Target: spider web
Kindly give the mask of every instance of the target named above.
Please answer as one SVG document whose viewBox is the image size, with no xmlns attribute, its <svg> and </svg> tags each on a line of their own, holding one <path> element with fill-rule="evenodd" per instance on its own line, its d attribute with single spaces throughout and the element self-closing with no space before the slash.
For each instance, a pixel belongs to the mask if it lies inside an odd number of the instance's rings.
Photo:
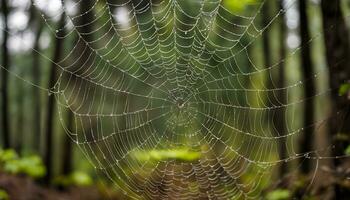
<svg viewBox="0 0 350 200">
<path fill-rule="evenodd" d="M 58 100 L 59 116 L 65 131 L 80 148 L 95 168 L 107 176 L 129 198 L 161 199 L 165 198 L 182 199 L 258 199 L 267 179 L 274 175 L 272 171 L 280 164 L 299 159 L 322 160 L 319 154 L 326 149 L 317 149 L 311 152 L 299 152 L 294 145 L 307 128 L 316 129 L 328 119 L 317 119 L 307 127 L 298 122 L 299 113 L 307 101 L 326 98 L 332 89 L 324 89 L 307 98 L 298 94 L 308 81 L 317 81 L 323 72 L 316 73 L 306 81 L 298 78 L 283 86 L 276 84 L 275 77 L 281 65 L 297 54 L 302 47 L 297 48 L 271 66 L 264 66 L 256 62 L 250 49 L 260 41 L 264 32 L 279 23 L 282 15 L 296 4 L 295 0 L 290 1 L 270 17 L 269 24 L 261 25 L 261 11 L 265 1 L 244 1 L 245 8 L 229 9 L 227 0 L 132 0 L 113 1 L 109 0 L 92 0 L 91 4 L 81 1 L 63 1 L 57 12 L 43 13 L 42 17 L 56 38 L 70 39 L 71 46 L 65 50 L 65 56 L 55 63 L 60 73 L 57 82 L 52 90 Z M 68 128 L 64 115 L 66 111 L 74 113 L 74 128 Z M 282 133 L 277 126 L 282 112 L 286 127 Z M 65 26 L 60 28 L 54 26 L 61 16 L 65 16 Z M 278 153 L 281 148 L 286 150 L 285 156 Z M 33 3 L 41 8 L 39 0 Z"/>
</svg>

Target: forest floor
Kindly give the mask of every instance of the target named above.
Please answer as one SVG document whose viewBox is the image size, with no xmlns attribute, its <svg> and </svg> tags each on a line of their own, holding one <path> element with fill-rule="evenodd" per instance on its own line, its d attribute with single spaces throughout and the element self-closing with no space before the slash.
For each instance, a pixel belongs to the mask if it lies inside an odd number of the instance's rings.
<svg viewBox="0 0 350 200">
<path fill-rule="evenodd" d="M 72 186 L 67 188 L 53 187 L 48 187 L 39 183 L 28 176 L 20 175 L 12 175 L 0 172 L 0 189 L 6 192 L 9 198 L 4 198 L 0 196 L 0 200 L 107 200 L 105 199 L 112 200 L 125 199 L 113 189 L 108 189 L 108 187 L 96 184 L 90 186 L 80 187 Z M 339 190 L 343 190 L 343 194 L 347 194 L 344 199 L 349 199 L 350 191 L 350 179 L 348 178 L 350 173 L 350 162 L 345 162 L 335 171 L 331 170 L 328 166 L 324 165 L 318 168 L 317 174 L 312 173 L 308 175 L 293 174 L 287 175 L 268 188 L 266 192 L 270 192 L 275 190 L 284 189 L 290 191 L 291 195 L 286 199 L 307 199 L 334 200 L 334 186 L 338 185 Z"/>
<path fill-rule="evenodd" d="M 114 197 L 105 191 L 101 191 L 98 186 L 78 187 L 73 187 L 65 189 L 53 188 L 49 188 L 39 184 L 35 182 L 30 178 L 24 176 L 18 175 L 12 175 L 0 173 L 0 189 L 6 191 L 10 200 L 98 200 L 109 199 L 113 200 L 118 199 L 115 195 Z"/>
</svg>

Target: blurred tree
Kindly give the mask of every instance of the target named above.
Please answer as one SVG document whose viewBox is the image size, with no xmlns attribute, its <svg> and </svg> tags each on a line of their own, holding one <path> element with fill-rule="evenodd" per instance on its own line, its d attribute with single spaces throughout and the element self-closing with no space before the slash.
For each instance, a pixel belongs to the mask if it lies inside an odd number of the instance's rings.
<svg viewBox="0 0 350 200">
<path fill-rule="evenodd" d="M 79 13 L 83 14 L 83 17 L 80 17 L 77 21 L 79 24 L 79 28 L 78 28 L 81 33 L 90 33 L 94 32 L 93 27 L 94 23 L 91 23 L 94 18 L 93 10 L 90 9 L 94 7 L 94 0 L 85 0 L 84 3 L 79 3 Z M 63 142 L 63 148 L 62 146 L 63 152 L 61 161 L 62 163 L 62 174 L 67 175 L 72 172 L 73 152 L 73 144 L 70 138 L 66 135 Z M 78 51 L 73 52 L 77 54 L 76 57 L 79 58 L 80 56 L 79 54 L 83 52 L 88 56 L 91 53 L 89 48 L 86 49 L 86 45 L 84 41 L 92 41 L 92 35 L 90 34 L 79 35 L 76 39 L 77 43 L 77 47 Z M 73 131 L 74 123 L 74 113 L 68 109 L 67 118 L 68 123 L 67 127 L 69 131 Z M 89 66 L 93 64 L 89 58 L 89 65 L 87 65 L 85 59 L 79 59 L 77 66 Z M 80 36 L 82 39 L 84 40 L 80 40 Z"/>
<path fill-rule="evenodd" d="M 15 149 L 18 154 L 21 154 L 24 143 L 23 139 L 24 135 L 25 123 L 25 98 L 23 98 L 23 94 L 27 93 L 26 92 L 25 86 L 23 82 L 17 82 L 16 85 L 17 90 L 16 91 L 16 97 L 15 101 L 17 105 L 16 120 L 15 125 L 16 123 L 16 128 L 11 133 L 12 138 L 11 139 L 13 148 Z M 20 76 L 23 77 L 25 73 L 22 69 L 19 73 Z"/>
<path fill-rule="evenodd" d="M 62 149 L 63 152 L 62 157 L 62 172 L 60 172 L 64 175 L 68 175 L 72 172 L 73 154 L 73 144 L 70 137 L 66 134 L 65 133 Z M 73 131 L 74 123 L 74 116 L 73 112 L 69 111 L 67 113 L 67 123 L 68 121 L 67 129 L 71 132 Z"/>
<path fill-rule="evenodd" d="M 33 145 L 32 147 L 34 151 L 39 152 L 40 152 L 41 130 L 41 98 L 40 91 L 36 88 L 33 87 L 32 94 L 33 111 L 32 115 L 33 119 L 33 141 Z M 32 0 L 32 5 L 30 11 L 30 26 L 35 28 L 34 29 L 35 35 L 34 44 L 33 48 L 36 50 L 40 49 L 39 45 L 40 37 L 41 37 L 44 25 L 43 24 L 39 17 L 39 14 L 36 8 L 33 4 L 35 0 Z M 40 59 L 39 55 L 36 51 L 32 51 L 32 80 L 34 84 L 40 85 Z"/>
<path fill-rule="evenodd" d="M 47 183 L 49 183 L 52 177 L 52 168 L 53 152 L 52 141 L 54 129 L 54 124 L 53 120 L 54 116 L 55 97 L 53 94 L 49 94 L 48 98 L 47 109 L 47 115 L 45 119 L 45 123 L 46 127 L 45 132 L 46 135 L 44 155 L 44 163 L 47 168 L 47 172 L 44 181 Z M 55 40 L 54 47 L 54 53 L 52 59 L 52 63 L 50 71 L 49 81 L 48 86 L 53 90 L 55 85 L 57 81 L 57 74 L 56 65 L 60 60 L 62 56 L 63 51 L 63 47 L 65 31 L 65 16 L 66 15 L 62 14 L 59 24 L 58 29 L 57 36 Z"/>
<path fill-rule="evenodd" d="M 267 70 L 267 75 L 265 85 L 268 88 L 278 87 L 279 88 L 283 88 L 285 84 L 285 77 L 284 62 L 280 62 L 278 69 L 277 86 L 274 81 L 277 79 L 273 77 L 273 70 L 271 69 Z M 267 28 L 262 36 L 263 41 L 264 65 L 267 69 L 273 66 L 272 61 L 272 47 L 270 39 L 272 34 L 271 28 Z M 286 108 L 282 107 L 276 111 L 273 120 L 273 124 L 276 128 L 277 134 L 282 135 L 286 133 L 285 109 Z M 286 97 L 285 90 L 281 90 L 275 91 L 271 90 L 268 94 L 267 99 L 268 100 L 267 105 L 271 106 L 281 104 L 286 105 Z M 285 35 L 286 30 L 285 25 L 285 17 L 282 11 L 280 21 L 280 43 L 279 56 L 281 60 L 285 58 L 286 54 L 285 41 L 286 36 Z M 273 5 L 268 2 L 267 1 L 263 7 L 262 14 L 262 20 L 263 28 L 269 25 L 271 21 L 271 15 L 270 10 Z M 286 157 L 286 142 L 285 138 L 280 138 L 278 144 L 278 153 L 280 158 L 282 159 Z M 281 176 L 285 175 L 287 169 L 287 165 L 284 161 L 280 166 L 279 173 Z M 283 8 L 282 1 L 277 1 L 278 7 Z"/>
<path fill-rule="evenodd" d="M 263 42 L 264 60 L 264 65 L 266 68 L 271 67 L 272 63 L 271 53 L 270 34 L 270 28 L 266 28 L 268 29 L 265 29 L 264 34 L 262 34 Z M 262 27 L 265 28 L 270 22 L 270 5 L 268 0 L 263 6 L 262 15 Z M 268 79 L 266 80 L 271 80 L 271 70 L 268 70 L 270 76 L 266 78 Z M 268 83 L 268 85 L 269 87 L 271 83 Z"/>
<path fill-rule="evenodd" d="M 280 39 L 279 54 L 279 58 L 280 60 L 284 60 L 286 56 L 286 26 L 285 13 L 283 12 L 282 11 L 279 26 Z M 276 116 L 276 125 L 277 131 L 281 134 L 286 134 L 287 130 L 286 125 L 285 113 L 286 111 L 285 107 L 282 106 L 279 110 Z M 285 75 L 285 62 L 280 62 L 279 66 L 278 67 L 278 87 L 280 88 L 284 88 L 286 84 Z M 279 154 L 281 158 L 285 158 L 287 157 L 286 144 L 286 138 L 281 138 L 281 140 L 279 143 Z M 286 94 L 286 90 L 279 90 L 278 93 L 278 99 L 281 105 L 285 105 L 287 103 Z M 282 162 L 279 173 L 281 177 L 285 175 L 287 171 L 287 164 L 286 162 Z M 283 9 L 283 0 L 279 0 L 278 5 L 281 10 Z"/>
<path fill-rule="evenodd" d="M 2 62 L 1 79 L 2 92 L 1 93 L 2 99 L 1 103 L 2 127 L 3 145 L 5 149 L 10 147 L 11 146 L 10 137 L 10 130 L 8 112 L 9 114 L 8 95 L 8 75 L 7 70 L 9 70 L 10 64 L 8 46 L 8 20 L 9 8 L 7 2 L 7 0 L 2 0 L 1 2 L 1 6 L 3 17 L 3 23 L 4 27 L 3 32 L 2 56 Z"/>
<path fill-rule="evenodd" d="M 304 130 L 304 134 L 302 134 L 300 140 L 300 144 L 301 152 L 306 153 L 312 151 L 312 145 L 314 129 L 312 125 L 314 122 L 314 98 L 312 98 L 316 90 L 313 78 L 314 72 L 311 56 L 310 41 L 309 25 L 307 11 L 307 2 L 304 0 L 299 0 L 300 29 L 301 47 L 302 45 L 301 52 L 301 62 L 302 74 L 304 82 L 305 82 L 304 87 L 304 96 L 306 100 L 304 106 L 304 120 L 303 124 Z M 309 173 L 312 167 L 309 159 L 302 160 L 301 171 L 305 174 Z"/>
<path fill-rule="evenodd" d="M 330 73 L 329 72 L 330 86 L 332 89 L 331 99 L 332 117 L 329 127 L 329 135 L 335 145 L 335 148 L 333 152 L 334 156 L 343 155 L 346 147 L 349 143 L 350 131 L 350 103 L 347 95 L 341 96 L 339 95 L 337 90 L 334 90 L 350 80 L 350 60 L 349 56 L 350 54 L 349 35 L 343 15 L 341 11 L 340 2 L 339 0 L 332 1 L 326 0 L 322 0 L 321 2 L 324 37 L 326 50 L 326 58 Z M 341 190 L 340 185 L 336 184 L 334 199 L 344 199 L 344 197 L 349 196 L 349 193 L 345 194 L 347 190 Z M 336 168 L 339 168 L 342 160 L 334 158 L 334 164 Z"/>
<path fill-rule="evenodd" d="M 262 27 L 264 30 L 264 34 L 262 34 L 263 55 L 263 63 L 266 68 L 268 68 L 272 66 L 271 46 L 271 42 L 270 39 L 271 35 L 270 30 L 271 28 L 269 27 L 265 29 L 265 27 L 269 26 L 270 20 L 270 8 L 271 6 L 268 0 L 263 6 L 262 11 Z M 263 85 L 267 88 L 273 88 L 272 70 L 268 69 L 270 70 L 266 70 L 265 84 Z M 274 96 L 274 93 L 275 92 L 271 91 L 267 93 L 266 105 L 270 106 L 275 103 L 273 98 L 269 98 Z"/>
</svg>

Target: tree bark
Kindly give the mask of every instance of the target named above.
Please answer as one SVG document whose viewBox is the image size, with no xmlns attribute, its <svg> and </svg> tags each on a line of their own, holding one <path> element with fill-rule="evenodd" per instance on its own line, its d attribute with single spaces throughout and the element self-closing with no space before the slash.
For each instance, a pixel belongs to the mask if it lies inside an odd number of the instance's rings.
<svg viewBox="0 0 350 200">
<path fill-rule="evenodd" d="M 271 38 L 270 29 L 271 28 L 267 28 L 264 30 L 264 34 L 262 34 L 263 51 L 264 59 L 263 57 L 264 68 L 268 68 L 272 66 L 271 47 L 270 36 Z M 262 26 L 265 27 L 270 23 L 270 6 L 269 2 L 265 2 L 265 3 L 262 9 Z M 268 69 L 266 75 L 267 76 L 264 85 L 267 88 L 272 88 L 273 84 L 272 75 L 272 70 Z M 269 91 L 271 92 L 267 92 L 267 103 L 266 101 L 267 106 L 271 106 L 276 102 L 271 102 L 275 100 L 273 91 Z"/>
<path fill-rule="evenodd" d="M 285 59 L 286 55 L 286 32 L 285 15 L 283 12 L 280 17 L 281 17 L 279 28 L 280 34 L 280 47 L 279 51 L 280 53 L 279 57 L 281 61 L 282 60 Z M 286 111 L 285 107 L 282 106 L 280 110 L 279 110 L 277 114 L 276 125 L 277 131 L 281 134 L 286 134 L 287 130 L 286 125 L 286 121 L 285 117 Z M 285 64 L 286 63 L 282 62 L 279 64 L 278 71 L 278 85 L 280 88 L 284 88 L 286 84 L 285 75 Z M 287 157 L 286 142 L 287 142 L 286 138 L 281 138 L 280 142 L 279 143 L 279 154 L 281 158 L 285 158 Z M 286 95 L 286 90 L 279 90 L 278 94 L 278 98 L 281 104 L 284 105 L 287 103 Z M 286 162 L 282 162 L 282 163 L 279 170 L 280 177 L 282 177 L 286 175 L 287 169 L 287 164 Z M 279 8 L 283 10 L 283 0 L 279 0 Z"/>
<path fill-rule="evenodd" d="M 267 28 L 262 36 L 263 40 L 262 42 L 263 42 L 264 60 L 264 64 L 266 68 L 270 67 L 272 62 L 271 59 L 271 53 L 270 36 L 269 32 L 270 34 L 269 28 Z M 269 8 L 270 6 L 268 2 L 265 2 L 265 3 L 262 10 L 262 21 L 263 27 L 264 27 L 268 25 L 270 21 L 270 10 Z M 268 78 L 270 78 L 269 76 Z M 270 73 L 270 70 L 269 71 Z"/>
<path fill-rule="evenodd" d="M 25 124 L 24 122 L 26 113 L 25 112 L 25 104 L 23 96 L 25 95 L 25 87 L 23 83 L 24 82 L 17 82 L 16 85 L 17 91 L 16 98 L 16 102 L 18 110 L 17 109 L 16 116 L 17 116 L 16 127 L 15 131 L 12 131 L 12 134 L 14 134 L 14 137 L 12 137 L 12 146 L 16 151 L 18 153 L 21 155 L 23 148 L 24 142 Z M 19 74 L 22 78 L 24 74 L 22 70 Z"/>
<path fill-rule="evenodd" d="M 89 33 L 93 32 L 93 23 L 90 23 L 94 20 L 93 11 L 92 12 L 91 9 L 95 3 L 91 0 L 87 0 L 85 1 L 79 5 L 79 13 L 83 14 L 84 12 L 84 16 L 79 18 L 78 25 L 78 31 L 85 33 Z M 70 138 L 66 135 L 64 138 L 63 145 L 63 152 L 64 150 L 62 157 L 62 174 L 67 175 L 72 171 L 73 148 L 73 144 Z M 74 121 L 74 113 L 72 113 L 69 109 L 68 112 L 67 119 L 68 123 L 67 127 L 69 131 L 73 131 Z M 85 42 L 81 41 L 77 44 L 78 53 L 82 53 L 84 50 L 86 45 Z M 81 37 L 86 41 L 88 42 L 92 40 L 92 35 L 82 35 Z M 86 61 L 87 60 L 81 59 L 78 60 L 79 65 L 77 66 L 83 66 Z M 85 54 L 89 56 L 90 51 L 89 49 L 85 50 Z M 80 55 L 76 55 L 77 58 Z"/>
<path fill-rule="evenodd" d="M 329 125 L 329 136 L 335 146 L 333 152 L 335 169 L 337 169 L 342 161 L 334 156 L 343 155 L 345 148 L 349 145 L 350 129 L 350 115 L 349 117 L 350 109 L 350 104 L 347 95 L 343 96 L 339 96 L 337 88 L 350 80 L 350 61 L 349 57 L 350 53 L 349 40 L 349 33 L 346 27 L 345 21 L 341 11 L 340 2 L 339 0 L 332 1 L 326 0 L 322 0 L 321 4 L 323 19 L 323 25 L 326 55 L 329 72 L 330 87 L 333 89 L 331 95 L 331 102 L 332 116 Z M 350 194 L 346 194 L 346 190 L 342 190 L 339 184 L 335 183 L 335 195 L 334 199 L 343 199 Z M 341 139 L 344 135 L 346 139 Z M 338 135 L 342 135 L 342 137 L 337 137 Z"/>
<path fill-rule="evenodd" d="M 32 92 L 33 110 L 33 136 L 32 147 L 34 151 L 39 152 L 40 152 L 41 136 L 41 96 L 40 92 L 37 88 L 33 88 Z M 36 36 L 34 42 L 34 47 L 32 47 L 36 50 L 39 50 L 39 43 L 43 28 L 43 24 L 38 17 L 38 14 L 36 9 L 33 5 L 32 7 L 31 14 L 31 21 L 37 26 L 35 32 L 36 30 Z M 34 51 L 32 51 L 32 80 L 34 84 L 40 85 L 40 58 L 38 53 Z"/>
<path fill-rule="evenodd" d="M 52 177 L 52 163 L 53 151 L 52 142 L 54 126 L 53 120 L 54 116 L 55 97 L 52 93 L 48 97 L 47 109 L 47 113 L 45 125 L 46 125 L 45 133 L 46 138 L 44 156 L 44 161 L 46 168 L 47 166 L 47 171 L 46 175 L 44 179 L 45 183 L 49 184 Z M 50 71 L 49 84 L 48 83 L 49 88 L 54 89 L 54 87 L 57 81 L 57 69 L 56 62 L 57 64 L 60 60 L 62 56 L 64 39 L 61 37 L 56 37 L 55 42 L 54 52 L 52 60 L 53 61 L 51 67 Z M 63 13 L 60 20 L 58 28 L 62 30 L 58 32 L 58 36 L 64 36 L 64 33 L 65 17 Z"/>
<path fill-rule="evenodd" d="M 302 75 L 304 83 L 304 97 L 305 97 L 303 126 L 305 128 L 303 134 L 301 135 L 300 142 L 301 152 L 304 153 L 310 152 L 312 149 L 312 145 L 314 129 L 312 125 L 314 122 L 314 98 L 312 98 L 316 90 L 313 78 L 314 72 L 311 55 L 311 50 L 309 42 L 310 38 L 308 17 L 307 12 L 307 2 L 304 0 L 299 0 L 300 27 L 301 49 L 301 61 Z M 301 168 L 302 173 L 307 174 L 309 173 L 312 167 L 312 163 L 309 159 L 305 159 L 302 163 Z"/>
<path fill-rule="evenodd" d="M 9 70 L 10 66 L 10 61 L 8 47 L 7 48 L 9 35 L 8 32 L 8 20 L 9 8 L 7 2 L 7 0 L 2 0 L 1 6 L 3 15 L 4 27 L 3 35 L 2 52 L 2 62 L 1 79 L 2 91 L 1 93 L 2 99 L 1 103 L 2 127 L 3 146 L 6 150 L 6 148 L 10 148 L 11 144 L 10 139 L 10 127 L 8 113 L 9 115 L 8 94 L 8 74 L 7 70 Z"/>
<path fill-rule="evenodd" d="M 70 137 L 69 136 L 65 134 L 64 137 L 63 147 L 62 162 L 62 174 L 65 175 L 70 175 L 68 174 L 72 172 L 73 150 L 73 144 Z M 70 111 L 68 111 L 67 119 L 68 125 L 67 124 L 67 129 L 72 132 L 73 131 L 74 121 L 74 114 Z"/>
<path fill-rule="evenodd" d="M 268 89 L 275 87 L 283 88 L 285 84 L 285 66 L 283 62 L 279 64 L 277 74 L 278 72 L 278 77 L 274 77 L 273 70 L 271 69 L 266 70 L 268 71 L 265 83 L 265 87 Z M 273 114 L 272 121 L 277 131 L 276 136 L 281 136 L 286 133 L 285 110 L 283 106 Z M 270 39 L 271 35 L 268 27 L 262 36 L 263 47 L 264 57 L 264 64 L 266 68 L 269 68 L 272 66 L 272 57 L 271 53 L 272 51 Z M 271 106 L 281 104 L 286 105 L 286 97 L 285 90 L 280 90 L 276 91 L 270 90 L 272 91 L 267 92 L 267 100 L 266 105 Z M 285 18 L 284 13 L 281 13 L 280 32 L 280 59 L 284 59 L 286 55 L 285 40 L 285 34 L 286 30 L 285 25 Z M 262 19 L 263 27 L 267 26 L 271 22 L 270 15 L 270 8 L 271 6 L 267 1 L 263 7 L 262 14 Z M 279 158 L 283 159 L 287 157 L 286 152 L 286 142 L 285 138 L 280 138 L 278 141 L 278 150 Z M 281 177 L 285 175 L 287 171 L 287 163 L 282 162 L 279 169 L 279 173 Z M 283 9 L 282 1 L 279 1 L 278 6 Z M 277 84 L 276 86 L 274 80 L 276 80 Z"/>
</svg>

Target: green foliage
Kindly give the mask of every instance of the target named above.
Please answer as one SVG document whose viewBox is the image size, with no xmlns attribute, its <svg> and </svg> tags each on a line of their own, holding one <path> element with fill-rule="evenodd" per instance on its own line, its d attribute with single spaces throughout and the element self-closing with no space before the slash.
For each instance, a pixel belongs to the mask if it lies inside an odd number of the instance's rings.
<svg viewBox="0 0 350 200">
<path fill-rule="evenodd" d="M 345 154 L 347 155 L 350 155 L 350 146 L 349 144 L 345 150 Z"/>
<path fill-rule="evenodd" d="M 342 84 L 340 87 L 338 92 L 340 96 L 343 96 L 349 93 L 350 91 L 350 83 L 344 83 L 346 84 Z"/>
<path fill-rule="evenodd" d="M 9 150 L 0 150 L 0 169 L 7 173 L 16 174 L 24 174 L 29 176 L 33 178 L 40 178 L 44 176 L 46 172 L 46 169 L 40 157 L 36 155 L 27 156 L 23 157 L 19 157 L 17 153 L 13 150 L 11 149 L 7 149 Z"/>
<path fill-rule="evenodd" d="M 233 12 L 240 12 L 242 11 L 249 5 L 257 2 L 259 0 L 224 0 L 224 7 Z"/>
<path fill-rule="evenodd" d="M 65 187 L 72 186 L 89 186 L 93 184 L 93 181 L 91 177 L 87 174 L 83 172 L 77 171 L 72 173 L 67 176 L 60 176 L 56 178 L 55 177 L 54 184 L 56 185 Z"/>
<path fill-rule="evenodd" d="M 4 150 L 0 149 L 0 162 L 6 162 L 12 160 L 19 158 L 18 157 L 17 153 L 13 150 L 12 149 Z"/>
<path fill-rule="evenodd" d="M 0 189 L 0 200 L 9 200 L 9 198 L 8 193 L 4 190 Z"/>
<path fill-rule="evenodd" d="M 267 194 L 266 199 L 269 200 L 286 200 L 291 198 L 291 195 L 289 191 L 285 189 L 279 189 L 272 191 Z"/>
<path fill-rule="evenodd" d="M 92 184 L 93 183 L 92 179 L 88 174 L 81 172 L 76 172 L 72 173 L 70 177 L 72 181 L 75 185 L 83 186 L 87 186 Z"/>
<path fill-rule="evenodd" d="M 167 149 L 163 150 L 159 150 L 143 151 L 135 152 L 133 155 L 136 159 L 144 161 L 149 160 L 153 160 L 157 161 L 164 160 L 172 159 L 184 161 L 190 161 L 197 160 L 200 158 L 201 154 L 198 152 L 191 151 L 187 149 Z"/>
</svg>

